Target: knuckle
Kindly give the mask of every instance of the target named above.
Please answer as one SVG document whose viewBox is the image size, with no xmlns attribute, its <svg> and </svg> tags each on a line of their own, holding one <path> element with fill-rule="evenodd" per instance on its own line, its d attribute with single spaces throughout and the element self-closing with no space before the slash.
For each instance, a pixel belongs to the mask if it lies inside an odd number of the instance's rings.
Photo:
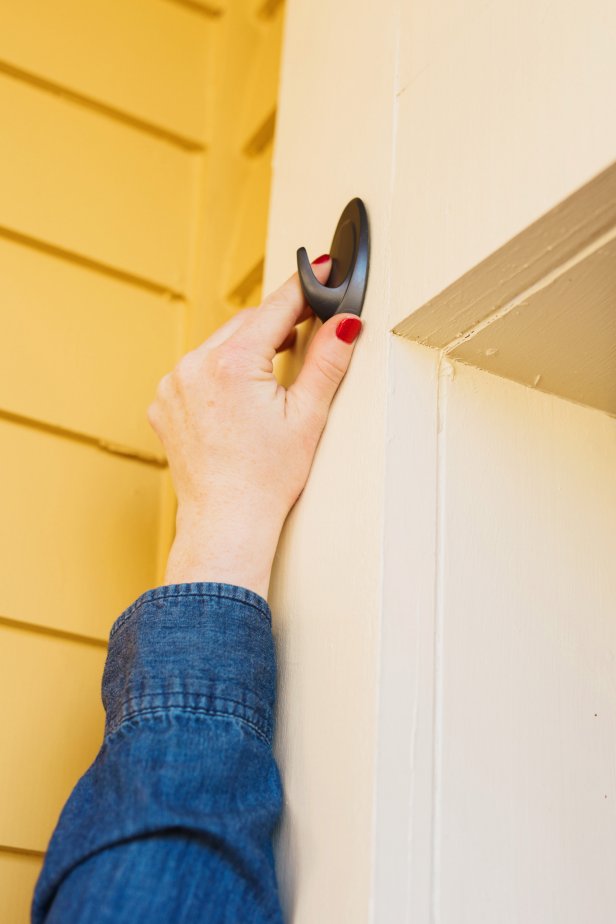
<svg viewBox="0 0 616 924">
<path fill-rule="evenodd" d="M 170 395 L 171 399 L 179 400 L 184 403 L 189 403 L 191 398 L 197 392 L 203 373 L 203 359 L 194 352 L 191 352 L 182 357 L 178 362 L 170 375 Z"/>
<path fill-rule="evenodd" d="M 246 365 L 246 356 L 245 351 L 236 344 L 226 342 L 212 352 L 210 359 L 212 371 L 215 378 L 226 380 L 235 378 L 243 371 Z"/>
<path fill-rule="evenodd" d="M 164 401 L 171 391 L 171 373 L 166 373 L 160 380 L 156 389 L 155 402 Z"/>
<path fill-rule="evenodd" d="M 158 403 L 155 399 L 148 407 L 146 413 L 147 419 L 151 427 L 158 433 L 160 425 L 160 412 Z"/>
<path fill-rule="evenodd" d="M 227 350 L 218 350 L 211 356 L 211 370 L 215 379 L 226 379 L 231 378 L 234 372 L 234 363 L 232 354 Z"/>
<path fill-rule="evenodd" d="M 195 373 L 194 364 L 187 357 L 183 357 L 177 364 L 173 372 L 173 381 L 180 392 L 190 388 L 194 381 Z"/>
</svg>

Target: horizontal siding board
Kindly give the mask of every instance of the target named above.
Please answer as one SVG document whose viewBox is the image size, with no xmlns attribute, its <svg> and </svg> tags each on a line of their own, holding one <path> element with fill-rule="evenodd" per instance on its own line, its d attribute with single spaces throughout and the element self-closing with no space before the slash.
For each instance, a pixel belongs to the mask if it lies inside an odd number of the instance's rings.
<svg viewBox="0 0 616 924">
<path fill-rule="evenodd" d="M 229 0 L 172 0 L 172 2 L 197 10 L 207 15 L 218 16 L 224 13 L 228 6 Z"/>
<path fill-rule="evenodd" d="M 0 548 L 3 576 L 0 586 L 0 616 L 104 639 L 112 622 L 135 597 L 156 583 L 157 540 L 161 481 L 165 471 L 67 438 L 50 435 L 27 426 L 0 420 L 0 451 L 4 473 L 0 483 L 0 509 L 2 513 Z"/>
<path fill-rule="evenodd" d="M 0 61 L 153 125 L 197 142 L 204 141 L 207 106 L 207 84 L 213 23 L 184 7 L 161 0 L 53 0 L 13 0 L 0 5 Z"/>
<path fill-rule="evenodd" d="M 250 150 L 265 125 L 272 123 L 277 106 L 278 90 L 279 62 L 282 44 L 283 12 L 281 7 L 277 15 L 258 30 L 257 50 L 253 56 L 246 82 L 246 93 L 241 117 L 238 124 L 240 136 L 240 148 Z"/>
<path fill-rule="evenodd" d="M 266 19 L 270 18 L 276 15 L 278 11 L 284 6 L 284 0 L 252 0 L 251 5 L 255 14 L 261 18 Z"/>
<path fill-rule="evenodd" d="M 0 410 L 12 412 L 148 453 L 163 455 L 160 444 L 147 421 L 146 412 L 158 381 L 173 365 L 180 354 L 183 304 L 15 242 L 0 238 L 0 277 L 3 281 L 2 336 L 0 340 Z"/>
<path fill-rule="evenodd" d="M 263 261 L 268 218 L 271 181 L 271 169 L 270 148 L 263 155 L 250 164 L 245 171 L 242 194 L 236 212 L 228 258 L 229 274 L 229 281 L 226 287 L 226 294 L 233 299 L 237 298 L 236 293 L 241 293 L 247 288 L 252 288 L 255 271 Z"/>
<path fill-rule="evenodd" d="M 44 850 L 62 807 L 72 788 L 94 758 L 102 740 L 104 715 L 101 703 L 100 686 L 106 651 L 102 648 L 6 626 L 0 626 L 0 727 L 2 731 L 2 759 L 0 763 L 0 791 L 4 794 L 0 825 L 0 842 L 8 846 L 33 850 Z"/>
<path fill-rule="evenodd" d="M 0 122 L 3 132 L 0 154 L 0 226 L 175 291 L 184 291 L 197 169 L 195 155 L 112 119 L 6 76 L 0 76 Z"/>
<path fill-rule="evenodd" d="M 42 858 L 30 855 L 5 852 L 0 850 L 0 894 L 2 898 L 2 920 L 9 924 L 30 924 L 30 907 L 35 884 L 42 865 Z"/>
</svg>

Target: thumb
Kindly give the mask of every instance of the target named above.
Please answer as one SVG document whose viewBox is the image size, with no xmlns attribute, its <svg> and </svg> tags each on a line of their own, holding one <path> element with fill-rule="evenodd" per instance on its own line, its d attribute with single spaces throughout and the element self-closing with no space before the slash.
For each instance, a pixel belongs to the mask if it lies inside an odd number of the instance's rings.
<svg viewBox="0 0 616 924">
<path fill-rule="evenodd" d="M 354 344 L 362 329 L 362 321 L 354 313 L 345 315 L 336 315 L 323 324 L 310 343 L 303 366 L 295 382 L 290 389 L 301 405 L 322 413 L 325 419 L 338 387 L 344 376 L 350 363 L 354 348 Z"/>
</svg>

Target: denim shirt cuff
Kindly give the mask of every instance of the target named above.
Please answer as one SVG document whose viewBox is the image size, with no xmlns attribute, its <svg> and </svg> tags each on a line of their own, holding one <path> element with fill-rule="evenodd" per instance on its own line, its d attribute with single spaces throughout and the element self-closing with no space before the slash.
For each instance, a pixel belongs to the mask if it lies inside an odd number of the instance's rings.
<svg viewBox="0 0 616 924">
<path fill-rule="evenodd" d="M 275 655 L 271 627 L 271 611 L 265 599 L 247 588 L 224 583 L 195 582 L 162 586 L 147 591 L 120 615 L 111 629 L 108 656 L 103 679 L 103 701 L 106 712 L 106 736 L 112 735 L 122 726 L 137 719 L 176 711 L 185 713 L 234 717 L 268 744 L 272 741 L 276 675 Z"/>
</svg>

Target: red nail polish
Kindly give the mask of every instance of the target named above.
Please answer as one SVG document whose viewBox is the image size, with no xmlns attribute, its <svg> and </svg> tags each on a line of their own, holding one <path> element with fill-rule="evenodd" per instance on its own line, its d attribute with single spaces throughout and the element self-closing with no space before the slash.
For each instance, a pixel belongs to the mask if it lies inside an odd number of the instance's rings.
<svg viewBox="0 0 616 924">
<path fill-rule="evenodd" d="M 362 322 L 358 317 L 344 318 L 338 325 L 336 329 L 336 336 L 343 341 L 350 344 L 357 338 L 362 328 Z"/>
<path fill-rule="evenodd" d="M 313 265 L 318 265 L 324 263 L 330 259 L 330 255 L 328 254 L 324 254 L 316 258 L 313 262 L 312 260 Z"/>
</svg>

